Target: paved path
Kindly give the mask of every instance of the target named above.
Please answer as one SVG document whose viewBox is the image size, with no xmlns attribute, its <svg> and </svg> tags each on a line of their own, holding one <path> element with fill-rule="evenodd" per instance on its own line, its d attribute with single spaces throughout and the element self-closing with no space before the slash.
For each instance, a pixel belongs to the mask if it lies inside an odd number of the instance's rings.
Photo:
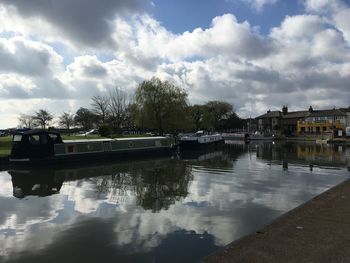
<svg viewBox="0 0 350 263">
<path fill-rule="evenodd" d="M 334 262 L 350 262 L 350 179 L 318 196 L 305 204 L 289 212 L 256 233 L 234 242 L 223 249 L 204 259 L 204 262 L 210 263 L 215 262 L 267 262 L 271 263 L 276 262 L 301 262 L 316 263 L 323 262 L 327 263 Z"/>
</svg>

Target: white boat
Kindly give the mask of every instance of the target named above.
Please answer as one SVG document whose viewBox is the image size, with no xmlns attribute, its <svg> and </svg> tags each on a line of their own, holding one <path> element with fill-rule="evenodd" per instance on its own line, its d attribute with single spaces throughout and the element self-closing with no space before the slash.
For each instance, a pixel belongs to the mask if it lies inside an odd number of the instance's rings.
<svg viewBox="0 0 350 263">
<path fill-rule="evenodd" d="M 181 150 L 195 150 L 202 149 L 202 148 L 214 145 L 222 144 L 225 142 L 224 141 L 223 137 L 219 134 L 213 134 L 205 135 L 203 131 L 199 131 L 194 134 L 184 136 L 180 138 L 179 145 Z"/>
</svg>

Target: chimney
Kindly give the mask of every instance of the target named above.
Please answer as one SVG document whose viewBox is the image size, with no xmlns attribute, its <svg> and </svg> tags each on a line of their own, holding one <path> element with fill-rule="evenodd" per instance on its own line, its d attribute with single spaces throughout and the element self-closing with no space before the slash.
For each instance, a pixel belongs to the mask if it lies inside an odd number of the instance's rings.
<svg viewBox="0 0 350 263">
<path fill-rule="evenodd" d="M 287 115 L 288 111 L 288 106 L 287 105 L 283 105 L 282 110 L 283 115 Z"/>
<path fill-rule="evenodd" d="M 309 108 L 309 112 L 312 113 L 313 111 L 313 109 L 311 105 Z"/>
</svg>

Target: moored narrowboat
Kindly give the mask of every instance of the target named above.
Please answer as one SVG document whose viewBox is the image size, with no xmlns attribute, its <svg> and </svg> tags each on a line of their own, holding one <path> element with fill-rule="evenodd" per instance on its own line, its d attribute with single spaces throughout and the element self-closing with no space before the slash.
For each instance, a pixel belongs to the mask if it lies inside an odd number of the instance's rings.
<svg viewBox="0 0 350 263">
<path fill-rule="evenodd" d="M 205 135 L 203 131 L 199 131 L 194 134 L 181 137 L 179 142 L 180 150 L 199 150 L 203 149 L 217 145 L 223 145 L 224 141 L 223 137 L 219 134 L 215 134 Z"/>
<path fill-rule="evenodd" d="M 101 139 L 62 140 L 60 133 L 42 130 L 29 130 L 31 131 L 18 132 L 13 135 L 12 148 L 10 156 L 10 164 L 44 164 L 77 161 L 82 161 L 103 158 L 125 157 L 135 155 L 141 155 L 147 153 L 168 153 L 174 147 L 174 142 L 172 138 L 166 137 L 137 137 L 133 138 Z"/>
</svg>

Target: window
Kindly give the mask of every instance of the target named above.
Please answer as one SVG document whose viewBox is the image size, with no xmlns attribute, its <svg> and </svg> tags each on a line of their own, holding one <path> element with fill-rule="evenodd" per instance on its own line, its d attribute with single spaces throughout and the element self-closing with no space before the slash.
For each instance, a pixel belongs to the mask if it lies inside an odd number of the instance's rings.
<svg viewBox="0 0 350 263">
<path fill-rule="evenodd" d="M 36 145 L 40 144 L 40 136 L 38 135 L 30 135 L 29 137 L 29 141 L 32 145 Z"/>
<path fill-rule="evenodd" d="M 49 136 L 52 141 L 56 141 L 58 136 L 55 134 L 49 134 Z"/>
<path fill-rule="evenodd" d="M 69 153 L 73 153 L 74 151 L 74 145 L 68 145 L 67 148 L 67 152 Z"/>
<path fill-rule="evenodd" d="M 13 140 L 13 142 L 20 142 L 22 139 L 22 135 L 14 135 Z"/>
</svg>

